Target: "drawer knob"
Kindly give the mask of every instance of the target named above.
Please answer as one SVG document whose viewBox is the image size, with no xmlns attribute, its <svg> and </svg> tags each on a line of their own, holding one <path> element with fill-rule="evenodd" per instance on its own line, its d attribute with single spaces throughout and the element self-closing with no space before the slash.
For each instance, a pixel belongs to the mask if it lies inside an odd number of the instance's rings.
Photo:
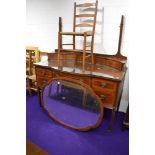
<svg viewBox="0 0 155 155">
<path fill-rule="evenodd" d="M 100 95 L 101 100 L 104 100 L 105 98 L 105 96 L 104 95 Z"/>
<path fill-rule="evenodd" d="M 104 88 L 108 85 L 106 83 L 102 83 L 99 85 L 103 88 Z"/>
</svg>

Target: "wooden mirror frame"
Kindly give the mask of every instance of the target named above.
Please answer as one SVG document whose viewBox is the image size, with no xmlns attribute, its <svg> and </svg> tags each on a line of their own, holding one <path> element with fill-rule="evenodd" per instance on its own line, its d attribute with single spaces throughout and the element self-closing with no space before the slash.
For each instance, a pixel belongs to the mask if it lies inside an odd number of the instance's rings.
<svg viewBox="0 0 155 155">
<path fill-rule="evenodd" d="M 41 103 L 43 107 L 43 109 L 47 112 L 48 116 L 58 123 L 64 126 L 75 130 L 82 131 L 87 131 L 91 129 L 97 128 L 101 123 L 104 115 L 104 113 L 103 108 L 104 110 L 103 104 L 101 100 L 90 87 L 86 84 L 80 81 L 74 79 L 70 79 L 65 77 L 60 77 L 58 78 L 54 78 L 47 83 L 47 84 L 43 86 L 41 93 Z M 65 123 L 59 120 L 52 115 L 45 106 L 45 104 L 43 98 L 44 89 L 53 81 L 57 81 L 55 80 L 64 80 L 75 83 L 76 84 L 78 84 L 85 88 L 89 90 L 92 96 L 96 97 L 97 100 L 100 108 L 100 114 L 97 121 L 94 125 L 88 126 L 84 128 L 77 128 L 68 124 Z"/>
</svg>

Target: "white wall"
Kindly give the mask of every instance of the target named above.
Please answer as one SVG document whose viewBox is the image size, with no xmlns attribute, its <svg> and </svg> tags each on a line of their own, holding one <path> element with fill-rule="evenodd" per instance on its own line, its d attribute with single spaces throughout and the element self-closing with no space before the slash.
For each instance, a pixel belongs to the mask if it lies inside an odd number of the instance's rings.
<svg viewBox="0 0 155 155">
<path fill-rule="evenodd" d="M 63 19 L 63 31 L 72 31 L 73 17 L 73 5 L 74 1 L 78 3 L 85 2 L 94 2 L 94 0 L 32 0 L 27 0 L 26 8 L 27 12 L 26 20 L 26 45 L 39 47 L 40 50 L 43 51 L 53 52 L 57 47 L 58 20 L 60 15 Z M 122 44 L 122 55 L 128 56 L 129 51 L 128 50 L 128 43 L 127 36 L 128 22 L 127 24 L 128 18 L 128 0 L 98 0 L 99 2 L 98 6 L 97 23 L 96 28 L 95 43 L 94 52 L 98 53 L 115 54 L 117 51 L 118 42 L 119 34 L 119 27 L 122 14 L 126 17 L 125 24 L 124 34 Z M 125 81 L 125 85 L 122 97 L 120 109 L 121 111 L 125 111 L 126 109 L 128 97 L 128 72 Z"/>
</svg>

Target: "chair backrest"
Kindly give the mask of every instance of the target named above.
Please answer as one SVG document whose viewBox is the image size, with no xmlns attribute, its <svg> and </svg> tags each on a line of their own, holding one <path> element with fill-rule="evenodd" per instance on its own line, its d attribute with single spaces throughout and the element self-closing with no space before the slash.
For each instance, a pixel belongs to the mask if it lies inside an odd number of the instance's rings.
<svg viewBox="0 0 155 155">
<path fill-rule="evenodd" d="M 33 68 L 32 70 L 33 66 L 33 62 L 32 55 L 31 56 L 30 51 L 26 50 L 26 75 L 31 76 L 33 73 Z"/>
<path fill-rule="evenodd" d="M 32 57 L 34 61 L 35 62 L 39 62 L 40 60 L 40 52 L 38 47 L 28 46 L 26 46 L 26 50 L 27 52 L 31 52 Z"/>
<path fill-rule="evenodd" d="M 38 47 L 27 46 L 26 49 L 26 75 L 30 75 L 29 76 L 34 74 L 35 73 L 33 65 L 33 63 L 41 61 L 40 60 L 40 56 L 39 52 L 40 54 Z"/>
<path fill-rule="evenodd" d="M 76 29 L 78 28 L 82 29 L 83 28 L 92 29 L 88 31 L 84 31 L 90 33 L 91 33 L 93 36 L 95 32 L 96 18 L 97 14 L 98 0 L 95 1 L 97 2 L 93 3 L 90 3 L 76 4 L 76 1 L 74 4 L 74 11 L 73 28 L 73 32 L 77 32 Z"/>
</svg>

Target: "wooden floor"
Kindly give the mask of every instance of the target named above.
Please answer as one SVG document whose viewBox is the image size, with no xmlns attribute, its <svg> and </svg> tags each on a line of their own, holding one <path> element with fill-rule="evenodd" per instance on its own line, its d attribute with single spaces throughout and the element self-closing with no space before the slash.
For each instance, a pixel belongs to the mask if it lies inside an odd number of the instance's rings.
<svg viewBox="0 0 155 155">
<path fill-rule="evenodd" d="M 27 140 L 26 143 L 26 155 L 50 155 L 47 153 L 36 145 L 31 142 L 32 141 Z"/>
</svg>

